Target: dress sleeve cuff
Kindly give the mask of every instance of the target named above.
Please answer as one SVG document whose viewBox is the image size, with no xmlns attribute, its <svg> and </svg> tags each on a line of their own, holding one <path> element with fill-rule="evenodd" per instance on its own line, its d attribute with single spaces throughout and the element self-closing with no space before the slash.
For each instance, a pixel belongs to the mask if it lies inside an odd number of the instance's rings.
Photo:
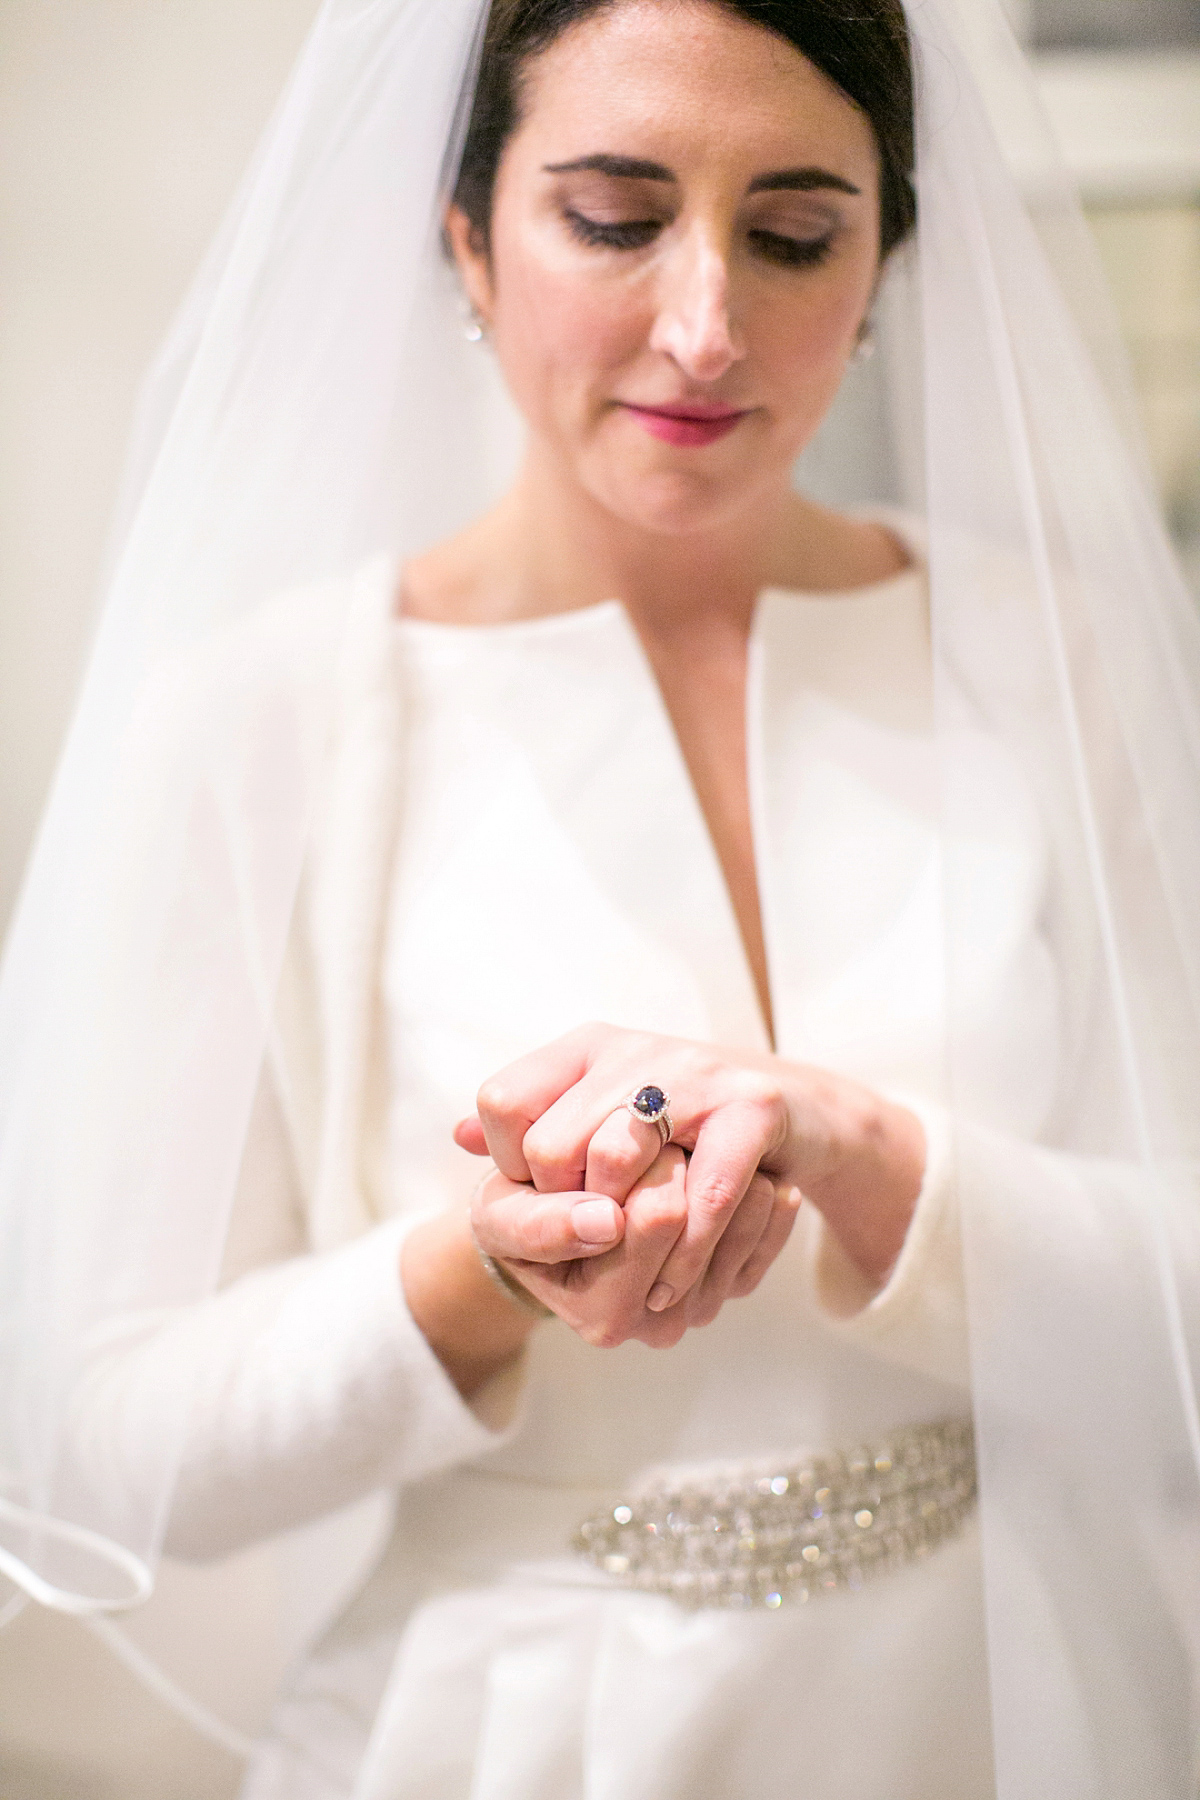
<svg viewBox="0 0 1200 1800">
<path fill-rule="evenodd" d="M 833 1335 L 918 1371 L 957 1386 L 969 1386 L 969 1365 L 960 1226 L 951 1119 L 943 1109 L 903 1096 L 891 1096 L 919 1116 L 926 1136 L 926 1167 L 923 1181 L 902 1250 L 883 1288 L 875 1289 L 851 1261 L 814 1207 L 807 1209 L 806 1279 L 816 1309 Z"/>
</svg>

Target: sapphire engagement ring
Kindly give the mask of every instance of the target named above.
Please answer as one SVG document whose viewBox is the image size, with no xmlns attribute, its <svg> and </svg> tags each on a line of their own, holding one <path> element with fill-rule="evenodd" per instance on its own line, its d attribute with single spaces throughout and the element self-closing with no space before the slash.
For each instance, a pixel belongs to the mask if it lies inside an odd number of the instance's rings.
<svg viewBox="0 0 1200 1800">
<path fill-rule="evenodd" d="M 623 1105 L 633 1118 L 656 1127 L 660 1135 L 660 1147 L 665 1147 L 672 1137 L 673 1127 L 668 1109 L 670 1096 L 657 1085 L 643 1085 L 624 1100 Z"/>
</svg>

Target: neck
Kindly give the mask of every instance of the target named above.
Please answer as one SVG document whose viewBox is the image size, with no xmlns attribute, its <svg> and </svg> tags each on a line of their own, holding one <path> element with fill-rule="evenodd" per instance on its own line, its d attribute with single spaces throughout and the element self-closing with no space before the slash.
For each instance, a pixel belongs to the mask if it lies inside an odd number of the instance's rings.
<svg viewBox="0 0 1200 1800">
<path fill-rule="evenodd" d="M 797 514 L 804 504 L 781 482 L 730 520 L 692 531 L 655 531 L 619 518 L 561 470 L 553 457 L 533 446 L 517 483 L 494 516 L 505 542 L 503 562 L 512 572 L 513 590 L 508 602 L 522 613 L 539 615 L 619 597 L 632 616 L 664 630 L 714 611 L 734 620 L 749 619 L 758 591 L 771 580 L 772 567 L 781 561 L 783 543 L 796 534 Z"/>
<path fill-rule="evenodd" d="M 609 599 L 620 599 L 644 636 L 664 639 L 702 623 L 741 632 L 748 628 L 757 595 L 767 586 L 824 592 L 857 587 L 894 573 L 907 565 L 907 553 L 883 527 L 849 519 L 796 495 L 783 474 L 763 486 L 742 510 L 716 524 L 691 531 L 655 531 L 620 518 L 594 498 L 548 450 L 534 441 L 516 485 L 501 503 L 466 531 L 407 565 L 402 606 L 410 615 L 459 623 L 497 623 L 576 610 Z"/>
</svg>

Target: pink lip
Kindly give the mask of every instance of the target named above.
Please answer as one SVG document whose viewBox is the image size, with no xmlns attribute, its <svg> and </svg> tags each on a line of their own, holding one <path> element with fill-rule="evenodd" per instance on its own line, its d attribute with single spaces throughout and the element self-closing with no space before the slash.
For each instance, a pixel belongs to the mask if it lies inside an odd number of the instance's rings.
<svg viewBox="0 0 1200 1800">
<path fill-rule="evenodd" d="M 683 408 L 654 408 L 621 402 L 645 430 L 660 440 L 679 446 L 698 447 L 713 443 L 729 433 L 746 415 L 744 411 L 699 403 Z"/>
</svg>

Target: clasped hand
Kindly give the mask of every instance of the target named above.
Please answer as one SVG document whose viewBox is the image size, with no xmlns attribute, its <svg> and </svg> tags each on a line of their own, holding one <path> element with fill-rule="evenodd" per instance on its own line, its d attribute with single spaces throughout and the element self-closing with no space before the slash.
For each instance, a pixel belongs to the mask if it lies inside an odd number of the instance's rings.
<svg viewBox="0 0 1200 1800">
<path fill-rule="evenodd" d="M 459 1124 L 458 1144 L 497 1165 L 477 1189 L 471 1220 L 478 1243 L 590 1343 L 608 1347 L 633 1338 L 660 1348 L 676 1344 L 689 1327 L 711 1323 L 728 1299 L 751 1293 L 784 1247 L 804 1197 L 816 1204 L 866 1279 L 879 1286 L 896 1259 L 921 1185 L 925 1151 L 923 1130 L 914 1115 L 841 1076 L 767 1055 L 734 1054 L 709 1046 L 597 1024 L 586 1026 L 521 1059 L 484 1083 L 477 1098 L 478 1115 Z M 621 1103 L 647 1081 L 669 1091 L 674 1141 L 661 1149 L 657 1127 L 634 1119 Z"/>
</svg>

